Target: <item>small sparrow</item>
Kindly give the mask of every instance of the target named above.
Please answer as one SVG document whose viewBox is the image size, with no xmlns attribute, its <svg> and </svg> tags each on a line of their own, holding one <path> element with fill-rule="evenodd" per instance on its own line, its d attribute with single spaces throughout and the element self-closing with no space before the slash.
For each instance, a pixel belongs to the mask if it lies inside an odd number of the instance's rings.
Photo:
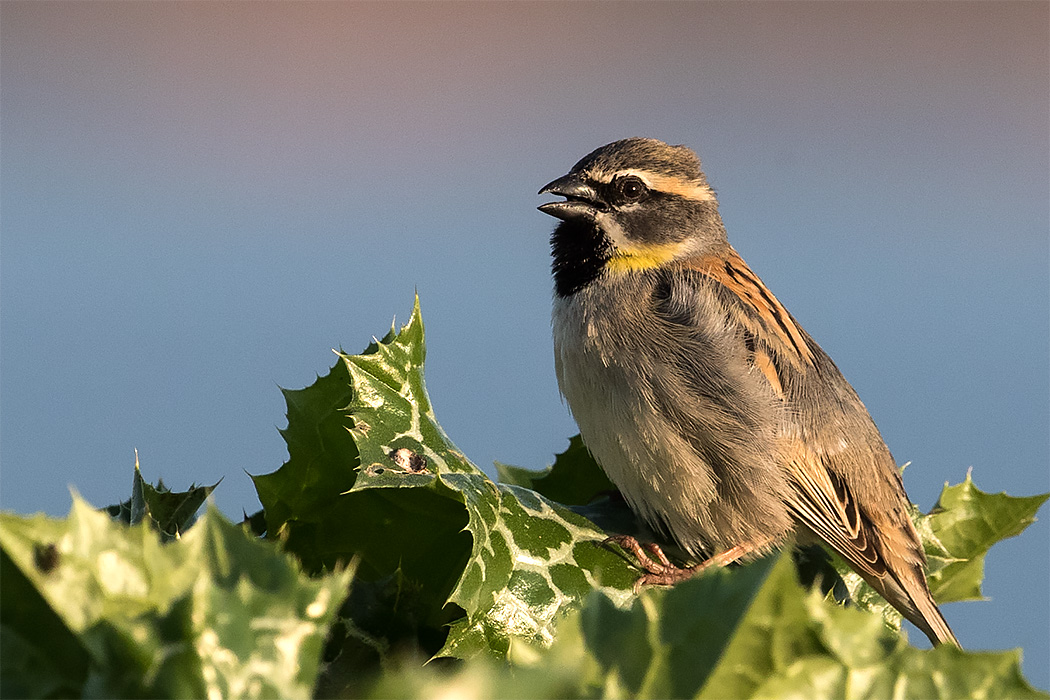
<svg viewBox="0 0 1050 700">
<path fill-rule="evenodd" d="M 707 567 L 760 556 L 797 534 L 802 541 L 815 539 L 834 549 L 876 590 L 935 643 L 959 644 L 932 598 L 925 576 L 925 559 L 898 468 L 868 412 L 837 367 L 757 277 L 728 242 L 716 198 L 692 150 L 651 139 L 630 138 L 598 148 L 540 191 L 566 198 L 538 207 L 561 221 L 551 236 L 554 286 L 553 329 L 557 378 L 587 447 L 638 516 L 703 563 L 687 568 L 674 567 L 655 544 L 643 548 L 631 537 L 614 538 L 633 552 L 644 570 L 641 583 L 670 585 Z"/>
</svg>

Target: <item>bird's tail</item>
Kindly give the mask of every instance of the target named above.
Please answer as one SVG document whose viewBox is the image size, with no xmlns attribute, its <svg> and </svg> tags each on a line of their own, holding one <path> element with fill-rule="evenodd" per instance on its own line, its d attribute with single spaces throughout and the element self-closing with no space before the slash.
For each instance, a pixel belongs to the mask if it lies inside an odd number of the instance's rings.
<svg viewBox="0 0 1050 700">
<path fill-rule="evenodd" d="M 928 636 L 934 645 L 949 643 L 961 649 L 961 645 L 934 601 L 925 580 L 916 581 L 918 590 L 908 591 L 908 596 L 913 604 L 914 614 L 905 616 Z"/>
<path fill-rule="evenodd" d="M 883 577 L 863 577 L 908 620 L 921 630 L 934 645 L 949 644 L 961 648 L 960 644 L 932 597 L 921 565 L 914 567 L 902 567 L 895 571 L 891 570 Z"/>
</svg>

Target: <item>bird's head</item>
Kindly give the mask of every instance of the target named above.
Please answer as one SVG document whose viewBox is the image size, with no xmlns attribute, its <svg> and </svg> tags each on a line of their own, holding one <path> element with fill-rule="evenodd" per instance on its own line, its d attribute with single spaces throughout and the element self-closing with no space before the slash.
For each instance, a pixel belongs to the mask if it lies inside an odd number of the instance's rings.
<svg viewBox="0 0 1050 700">
<path fill-rule="evenodd" d="M 702 253 L 713 245 L 725 244 L 725 234 L 718 211 L 716 197 L 700 168 L 700 161 L 692 150 L 683 146 L 672 146 L 654 139 L 632 138 L 612 143 L 595 150 L 577 163 L 568 174 L 544 186 L 539 193 L 563 196 L 565 200 L 546 203 L 538 207 L 541 211 L 562 220 L 552 236 L 553 271 L 558 295 L 569 296 L 604 274 L 615 274 L 659 267 L 674 260 Z"/>
</svg>

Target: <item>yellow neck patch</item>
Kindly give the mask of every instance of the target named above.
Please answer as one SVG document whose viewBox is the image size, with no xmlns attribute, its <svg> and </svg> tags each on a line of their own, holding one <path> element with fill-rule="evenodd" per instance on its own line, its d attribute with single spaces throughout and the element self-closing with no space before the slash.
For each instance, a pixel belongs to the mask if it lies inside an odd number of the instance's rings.
<svg viewBox="0 0 1050 700">
<path fill-rule="evenodd" d="M 676 258 L 682 249 L 683 243 L 650 244 L 643 244 L 627 249 L 618 249 L 606 264 L 606 268 L 612 272 L 619 273 L 646 270 L 656 268 Z"/>
</svg>

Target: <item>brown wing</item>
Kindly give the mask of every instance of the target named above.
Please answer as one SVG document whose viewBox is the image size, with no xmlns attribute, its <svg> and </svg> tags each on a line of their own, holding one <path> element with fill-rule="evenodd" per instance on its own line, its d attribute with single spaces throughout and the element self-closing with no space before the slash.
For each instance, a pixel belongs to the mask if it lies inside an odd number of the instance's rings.
<svg viewBox="0 0 1050 700">
<path fill-rule="evenodd" d="M 794 491 L 785 497 L 798 520 L 846 559 L 854 569 L 932 639 L 958 644 L 930 597 L 924 574 L 925 557 L 907 511 L 908 503 L 899 474 L 889 452 L 864 406 L 831 360 L 801 328 L 731 246 L 720 253 L 685 260 L 685 266 L 713 281 L 731 320 L 743 333 L 753 367 L 767 379 L 774 392 L 785 401 L 787 417 L 783 432 L 782 457 Z"/>
<path fill-rule="evenodd" d="M 829 369 L 819 365 L 826 357 L 797 324 L 794 319 L 731 247 L 724 253 L 688 260 L 688 267 L 718 283 L 723 304 L 734 324 L 742 330 L 752 365 L 766 377 L 774 392 L 791 407 L 783 435 L 783 460 L 791 475 L 795 493 L 788 498 L 798 518 L 859 568 L 873 575 L 884 574 L 872 536 L 865 524 L 856 499 L 845 482 L 811 445 L 820 431 L 805 427 L 804 407 L 791 405 L 803 395 L 813 395 L 804 385 L 824 382 Z"/>
</svg>

